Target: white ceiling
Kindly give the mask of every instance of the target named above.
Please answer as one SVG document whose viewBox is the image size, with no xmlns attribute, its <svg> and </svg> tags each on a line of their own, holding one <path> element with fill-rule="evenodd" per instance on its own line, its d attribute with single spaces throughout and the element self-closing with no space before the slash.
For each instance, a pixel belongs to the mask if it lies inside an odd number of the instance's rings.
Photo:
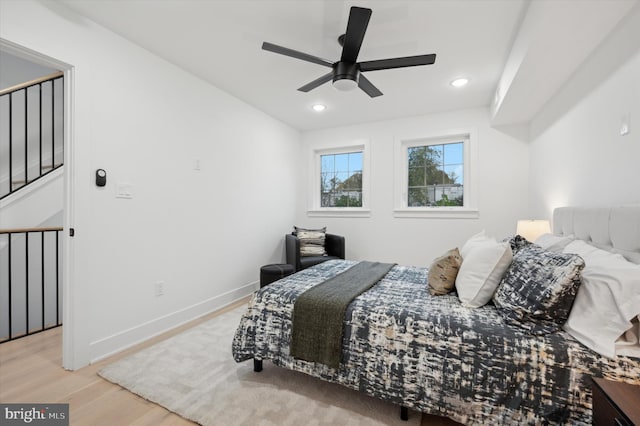
<svg viewBox="0 0 640 426">
<path fill-rule="evenodd" d="M 318 129 L 407 116 L 492 105 L 501 122 L 528 121 L 635 4 L 636 0 L 476 0 L 413 1 L 272 0 L 63 0 L 76 11 L 278 119 L 300 130 Z M 371 8 L 373 12 L 358 61 L 437 53 L 436 64 L 428 66 L 369 72 L 365 75 L 385 94 L 372 100 L 363 91 L 340 92 L 326 84 L 308 93 L 298 92 L 297 88 L 326 73 L 325 67 L 261 50 L 262 41 L 267 41 L 334 61 L 339 58 L 341 50 L 336 38 L 345 31 L 349 10 L 352 5 Z M 453 88 L 448 82 L 459 76 L 469 77 L 470 83 L 462 89 Z M 507 96 L 513 87 L 512 93 L 531 92 L 541 94 L 532 101 L 523 95 Z M 315 102 L 325 104 L 328 108 L 320 114 L 310 109 Z M 552 56 L 540 45 L 551 48 Z M 494 96 L 499 86 L 500 99 Z"/>
</svg>

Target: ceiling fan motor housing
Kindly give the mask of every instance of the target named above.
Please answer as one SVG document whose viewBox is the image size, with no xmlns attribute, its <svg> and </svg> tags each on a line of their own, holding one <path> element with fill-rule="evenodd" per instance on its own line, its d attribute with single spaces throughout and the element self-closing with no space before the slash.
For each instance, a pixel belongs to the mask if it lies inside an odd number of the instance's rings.
<svg viewBox="0 0 640 426">
<path fill-rule="evenodd" d="M 357 64 L 340 61 L 334 65 L 333 80 L 333 86 L 340 90 L 350 90 L 354 88 L 358 85 L 359 69 Z"/>
</svg>

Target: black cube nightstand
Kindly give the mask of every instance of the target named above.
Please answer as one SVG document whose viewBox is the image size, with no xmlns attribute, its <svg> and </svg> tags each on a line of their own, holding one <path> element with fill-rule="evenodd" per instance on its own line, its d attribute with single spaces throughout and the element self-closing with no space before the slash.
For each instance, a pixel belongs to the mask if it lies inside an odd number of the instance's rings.
<svg viewBox="0 0 640 426">
<path fill-rule="evenodd" d="M 611 426 L 627 426 L 640 425 L 640 386 L 598 378 L 593 378 L 593 386 L 592 384 L 593 396 L 592 400 L 593 422 L 594 426 L 604 425 Z"/>
</svg>

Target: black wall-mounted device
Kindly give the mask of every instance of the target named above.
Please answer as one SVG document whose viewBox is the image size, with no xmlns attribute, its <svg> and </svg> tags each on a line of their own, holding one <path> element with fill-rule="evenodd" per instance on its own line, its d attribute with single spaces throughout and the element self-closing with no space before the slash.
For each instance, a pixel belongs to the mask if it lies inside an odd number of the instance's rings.
<svg viewBox="0 0 640 426">
<path fill-rule="evenodd" d="M 96 172 L 96 186 L 100 187 L 104 187 L 106 184 L 106 171 L 103 169 L 97 169 Z"/>
</svg>

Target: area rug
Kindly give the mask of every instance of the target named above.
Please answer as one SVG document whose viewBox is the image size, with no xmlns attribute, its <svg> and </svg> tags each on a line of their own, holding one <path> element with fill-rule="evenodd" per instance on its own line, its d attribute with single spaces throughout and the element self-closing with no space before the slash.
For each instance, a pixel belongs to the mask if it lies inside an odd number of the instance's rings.
<svg viewBox="0 0 640 426">
<path fill-rule="evenodd" d="M 242 306 L 103 368 L 98 374 L 107 380 L 117 384 L 190 420 L 203 425 L 382 425 L 419 426 L 422 414 L 410 411 L 408 423 L 399 419 L 399 407 L 332 383 L 277 367 L 265 361 L 263 372 L 255 373 L 251 360 L 237 364 L 231 356 L 231 344 L 235 330 L 246 307 Z"/>
</svg>

